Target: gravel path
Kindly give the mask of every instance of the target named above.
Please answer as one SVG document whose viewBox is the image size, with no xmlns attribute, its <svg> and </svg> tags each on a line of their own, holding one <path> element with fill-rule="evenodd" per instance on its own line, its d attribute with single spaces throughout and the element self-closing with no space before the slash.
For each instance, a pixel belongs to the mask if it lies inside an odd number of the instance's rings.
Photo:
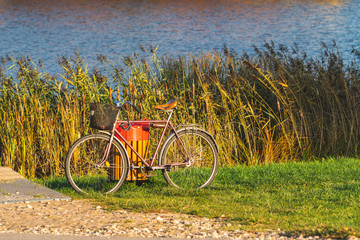
<svg viewBox="0 0 360 240">
<path fill-rule="evenodd" d="M 245 232 L 241 230 L 227 230 L 236 228 L 222 219 L 209 219 L 188 215 L 169 213 L 139 213 L 123 210 L 119 210 L 110 212 L 103 209 L 101 207 L 86 200 L 75 200 L 63 201 L 26 202 L 20 203 L 0 204 L 0 233 L 4 232 L 46 234 L 90 236 L 116 236 L 139 237 L 156 237 L 199 238 L 234 239 L 305 239 L 303 236 L 288 238 L 277 232 L 257 233 Z M 319 237 L 307 237 L 306 239 L 319 239 Z"/>
</svg>

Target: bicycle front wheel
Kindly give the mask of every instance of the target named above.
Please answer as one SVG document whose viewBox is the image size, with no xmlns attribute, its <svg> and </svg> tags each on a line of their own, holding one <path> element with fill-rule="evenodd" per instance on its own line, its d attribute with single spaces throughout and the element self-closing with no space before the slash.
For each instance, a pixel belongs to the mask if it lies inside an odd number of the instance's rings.
<svg viewBox="0 0 360 240">
<path fill-rule="evenodd" d="M 65 170 L 68 181 L 75 191 L 82 193 L 101 193 L 105 194 L 112 193 L 118 190 L 128 175 L 129 169 L 128 157 L 123 147 L 115 140 L 113 140 L 110 149 L 109 154 L 105 161 L 102 161 L 105 154 L 106 147 L 110 141 L 110 136 L 105 134 L 98 133 L 85 136 L 77 140 L 71 147 L 67 155 L 65 163 Z"/>
<path fill-rule="evenodd" d="M 218 152 L 214 140 L 203 130 L 195 128 L 188 129 L 182 129 L 178 131 L 178 137 L 173 133 L 164 144 L 164 148 L 161 154 L 160 165 L 168 165 L 185 162 L 189 160 L 190 165 L 172 166 L 170 171 L 166 170 L 163 170 L 163 174 L 165 179 L 169 184 L 182 189 L 193 189 L 206 187 L 212 182 L 216 175 L 219 163 L 218 156 Z M 187 153 L 186 156 L 184 149 Z"/>
</svg>

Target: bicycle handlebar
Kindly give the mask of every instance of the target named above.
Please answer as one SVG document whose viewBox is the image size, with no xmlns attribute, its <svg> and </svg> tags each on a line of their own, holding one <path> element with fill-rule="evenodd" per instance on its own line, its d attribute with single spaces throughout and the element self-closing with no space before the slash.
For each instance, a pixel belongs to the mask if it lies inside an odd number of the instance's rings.
<svg viewBox="0 0 360 240">
<path fill-rule="evenodd" d="M 122 103 L 116 100 L 114 102 L 116 106 L 116 107 L 121 108 L 125 105 L 128 104 L 132 106 L 140 115 L 141 113 L 141 112 L 139 108 L 135 106 L 132 102 L 129 101 L 125 101 L 125 102 L 121 104 Z"/>
</svg>

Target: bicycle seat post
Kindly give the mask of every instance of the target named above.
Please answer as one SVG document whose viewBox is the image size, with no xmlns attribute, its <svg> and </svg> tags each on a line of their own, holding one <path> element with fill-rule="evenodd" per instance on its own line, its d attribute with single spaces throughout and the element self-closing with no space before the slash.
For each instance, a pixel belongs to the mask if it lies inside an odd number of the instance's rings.
<svg viewBox="0 0 360 240">
<path fill-rule="evenodd" d="M 169 114 L 168 119 L 167 119 L 169 122 L 173 113 L 173 109 L 167 111 Z"/>
</svg>

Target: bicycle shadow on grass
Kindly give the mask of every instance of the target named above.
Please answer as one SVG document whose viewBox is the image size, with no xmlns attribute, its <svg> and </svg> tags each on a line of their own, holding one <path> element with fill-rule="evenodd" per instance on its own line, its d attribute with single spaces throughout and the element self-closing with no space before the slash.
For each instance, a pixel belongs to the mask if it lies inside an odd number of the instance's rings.
<svg viewBox="0 0 360 240">
<path fill-rule="evenodd" d="M 179 189 L 172 186 L 167 183 L 162 175 L 152 177 L 144 181 L 125 181 L 117 192 L 110 194 L 102 194 L 92 193 L 87 195 L 75 192 L 67 181 L 66 177 L 55 177 L 39 180 L 39 183 L 73 198 L 74 199 L 88 199 L 101 205 L 106 211 L 115 211 L 119 209 L 125 209 L 137 212 L 178 212 L 195 215 L 203 215 L 202 205 L 206 204 L 211 195 L 214 194 L 214 189 L 212 186 L 201 189 Z"/>
<path fill-rule="evenodd" d="M 146 180 L 138 181 L 125 181 L 118 191 L 111 194 L 101 194 L 97 193 L 85 194 L 77 193 L 70 185 L 67 180 L 65 176 L 51 177 L 40 179 L 35 179 L 34 181 L 44 186 L 59 192 L 75 199 L 98 199 L 98 200 L 107 198 L 124 198 L 128 199 L 131 198 L 155 196 L 172 197 L 193 197 L 206 196 L 211 194 L 213 190 L 221 189 L 221 185 L 220 187 L 219 184 L 213 184 L 203 189 L 179 189 L 173 186 L 170 186 L 165 180 L 162 175 L 159 175 L 151 177 Z"/>
<path fill-rule="evenodd" d="M 211 195 L 213 189 L 211 186 L 203 189 L 179 189 L 175 187 L 170 185 L 166 182 L 162 176 L 158 176 L 156 177 L 152 177 L 147 180 L 143 181 L 133 182 L 125 182 L 121 188 L 117 192 L 113 194 L 113 197 L 118 198 L 136 198 L 140 196 L 147 197 L 194 197 Z"/>
</svg>

